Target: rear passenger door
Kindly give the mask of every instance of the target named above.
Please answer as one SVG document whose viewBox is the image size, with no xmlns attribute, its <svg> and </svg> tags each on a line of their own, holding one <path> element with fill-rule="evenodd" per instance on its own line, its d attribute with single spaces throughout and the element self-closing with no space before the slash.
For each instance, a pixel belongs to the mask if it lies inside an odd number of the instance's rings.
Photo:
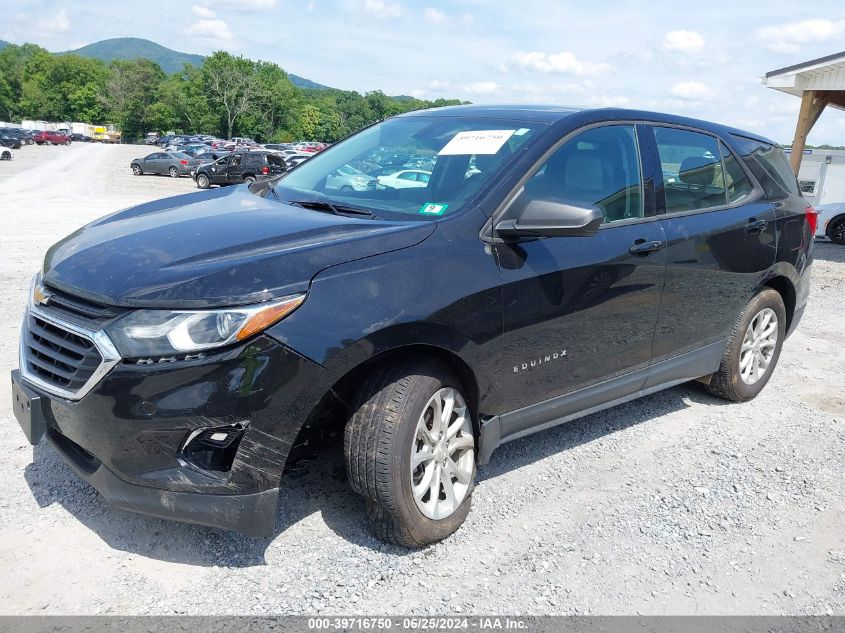
<svg viewBox="0 0 845 633">
<path fill-rule="evenodd" d="M 744 165 L 722 140 L 707 132 L 685 128 L 653 125 L 649 139 L 663 178 L 656 190 L 658 214 L 666 239 L 667 275 L 654 341 L 654 362 L 696 350 L 710 351 L 717 360 L 721 355 L 721 344 L 727 337 L 741 311 L 776 256 L 776 213 L 774 205 L 765 199 Z"/>
<path fill-rule="evenodd" d="M 241 183 L 243 178 L 245 157 L 243 154 L 238 153 L 230 156 L 225 182 L 232 184 Z"/>
</svg>

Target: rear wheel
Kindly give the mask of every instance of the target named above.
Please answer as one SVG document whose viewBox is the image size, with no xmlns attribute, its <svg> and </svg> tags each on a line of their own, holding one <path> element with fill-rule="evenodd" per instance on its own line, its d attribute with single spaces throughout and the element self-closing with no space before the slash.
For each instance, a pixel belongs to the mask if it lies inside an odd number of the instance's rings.
<svg viewBox="0 0 845 633">
<path fill-rule="evenodd" d="M 169 169 L 169 173 L 170 177 L 174 178 L 178 178 L 179 176 L 179 172 L 177 168 L 175 167 L 170 167 Z"/>
<path fill-rule="evenodd" d="M 198 188 L 205 189 L 209 188 L 210 184 L 208 177 L 204 174 L 198 174 L 196 180 Z"/>
<path fill-rule="evenodd" d="M 346 468 L 352 488 L 366 498 L 367 516 L 372 530 L 379 539 L 406 547 L 420 547 L 446 538 L 459 528 L 469 512 L 475 477 L 475 440 L 470 410 L 461 383 L 446 366 L 433 361 L 387 364 L 372 374 L 363 386 L 354 415 L 347 425 L 344 440 Z"/>
<path fill-rule="evenodd" d="M 256 178 L 252 175 L 248 175 L 243 178 L 243 182 L 249 184 L 256 182 Z"/>
<path fill-rule="evenodd" d="M 12 159 L 11 152 L 7 151 L 3 151 L 1 156 L 0 154 L 0 159 L 4 160 L 8 160 Z"/>
<path fill-rule="evenodd" d="M 756 397 L 768 382 L 778 361 L 786 331 L 786 313 L 783 301 L 779 293 L 767 287 L 756 294 L 746 306 L 734 327 L 725 348 L 719 370 L 712 375 L 707 389 L 713 394 L 735 402 L 746 401 Z"/>
<path fill-rule="evenodd" d="M 841 245 L 845 245 L 845 216 L 843 216 L 834 220 L 828 228 L 827 233 L 832 242 Z"/>
<path fill-rule="evenodd" d="M 133 164 L 131 167 L 132 171 L 134 175 L 139 176 L 143 174 L 141 167 L 137 164 Z"/>
<path fill-rule="evenodd" d="M 52 141 L 48 140 L 46 141 L 46 145 L 50 146 L 52 145 Z"/>
</svg>

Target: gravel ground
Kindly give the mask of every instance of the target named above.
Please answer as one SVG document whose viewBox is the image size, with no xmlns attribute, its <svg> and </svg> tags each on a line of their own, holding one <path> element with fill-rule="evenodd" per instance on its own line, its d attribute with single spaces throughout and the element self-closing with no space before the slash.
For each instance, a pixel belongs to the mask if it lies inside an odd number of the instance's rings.
<svg viewBox="0 0 845 633">
<path fill-rule="evenodd" d="M 9 456 L 0 463 L 0 571 L 8 580 L 0 586 L 0 614 L 229 614 L 377 613 L 648 614 L 845 614 L 845 414 L 842 297 L 845 292 L 845 248 L 818 243 L 810 305 L 797 333 L 787 342 L 772 382 L 754 402 L 736 405 L 713 399 L 696 385 L 684 385 L 503 446 L 480 473 L 470 518 L 456 535 L 421 552 L 407 552 L 378 542 L 364 531 L 362 504 L 342 479 L 340 452 L 332 451 L 302 474 L 284 477 L 276 537 L 261 539 L 139 516 L 111 508 L 45 445 L 31 449 L 12 416 L 9 389 L 0 389 L 0 439 Z M 18 330 L 30 278 L 50 244 L 95 217 L 136 203 L 195 189 L 190 178 L 132 177 L 128 161 L 146 148 L 75 144 L 70 147 L 24 147 L 11 162 L 0 163 L 0 199 L 8 230 L 0 238 L 0 308 L 3 314 L 0 353 L 3 372 L 17 366 Z"/>
</svg>

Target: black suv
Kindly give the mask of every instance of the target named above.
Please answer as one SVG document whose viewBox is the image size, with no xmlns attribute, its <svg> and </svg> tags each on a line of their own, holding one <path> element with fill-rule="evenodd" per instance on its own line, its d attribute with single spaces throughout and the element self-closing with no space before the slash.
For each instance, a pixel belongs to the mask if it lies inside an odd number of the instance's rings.
<svg viewBox="0 0 845 633">
<path fill-rule="evenodd" d="M 202 166 L 190 173 L 197 184 L 198 188 L 207 189 L 213 184 L 222 185 L 248 183 L 277 177 L 283 174 L 287 168 L 283 159 L 275 153 L 258 151 L 236 151 L 211 163 Z"/>
<path fill-rule="evenodd" d="M 277 179 L 150 202 L 97 220 L 52 247 L 33 283 L 20 344 L 20 370 L 12 372 L 14 411 L 30 442 L 46 438 L 77 472 L 117 506 L 153 515 L 264 535 L 273 534 L 283 470 L 319 433 L 343 435 L 348 482 L 366 500 L 368 518 L 379 538 L 414 547 L 444 538 L 458 528 L 468 513 L 477 470 L 502 443 L 689 380 L 699 379 L 711 393 L 736 402 L 756 397 L 772 375 L 785 339 L 795 329 L 807 303 L 816 215 L 803 199 L 781 148 L 751 133 L 695 120 L 639 111 L 466 106 L 409 113 L 366 128 Z M 429 181 L 404 188 L 329 189 L 328 176 L 348 163 L 374 163 L 399 154 L 427 158 L 433 166 Z"/>
</svg>

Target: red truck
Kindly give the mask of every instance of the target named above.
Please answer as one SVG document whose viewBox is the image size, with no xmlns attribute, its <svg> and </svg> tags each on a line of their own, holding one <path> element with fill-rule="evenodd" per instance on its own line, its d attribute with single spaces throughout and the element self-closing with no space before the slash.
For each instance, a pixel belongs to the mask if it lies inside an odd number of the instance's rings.
<svg viewBox="0 0 845 633">
<path fill-rule="evenodd" d="M 42 145 L 40 144 L 52 145 L 54 144 L 71 145 L 71 138 L 66 134 L 59 132 L 44 130 L 45 131 L 40 131 L 33 136 L 33 141 L 37 144 Z"/>
</svg>

